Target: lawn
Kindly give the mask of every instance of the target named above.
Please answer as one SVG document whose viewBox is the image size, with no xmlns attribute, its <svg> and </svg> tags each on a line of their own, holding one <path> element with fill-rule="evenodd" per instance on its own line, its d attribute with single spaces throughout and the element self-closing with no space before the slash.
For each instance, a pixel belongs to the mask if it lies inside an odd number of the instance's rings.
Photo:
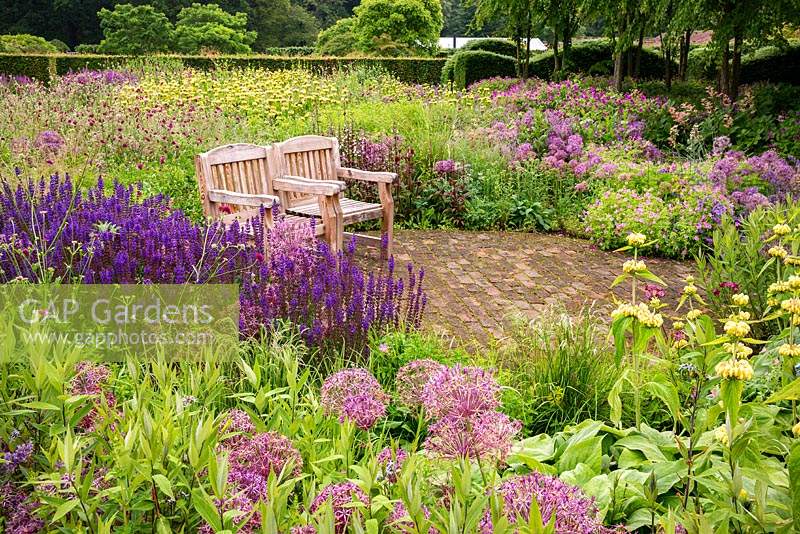
<svg viewBox="0 0 800 534">
<path fill-rule="evenodd" d="M 579 77 L 563 81 L 488 79 L 463 90 L 403 84 L 381 72 L 359 68 L 325 75 L 307 71 L 219 70 L 208 72 L 139 64 L 115 71 L 87 71 L 63 76 L 52 85 L 5 77 L 0 84 L 0 169 L 0 280 L 7 290 L 70 285 L 234 284 L 238 297 L 238 337 L 180 358 L 166 350 L 128 351 L 112 361 L 90 347 L 27 334 L 49 331 L 48 310 L 34 310 L 35 321 L 22 328 L 5 297 L 0 323 L 0 523 L 7 532 L 181 532 L 358 533 L 790 532 L 800 524 L 800 168 L 800 91 L 791 85 L 745 85 L 736 104 L 710 88 L 687 82 L 669 92 L 658 82 L 631 84 L 618 94 L 604 78 Z M 427 301 L 424 266 L 360 261 L 354 242 L 338 255 L 314 239 L 310 229 L 280 222 L 267 233 L 204 219 L 194 173 L 194 155 L 224 143 L 267 143 L 309 133 L 337 136 L 346 166 L 396 172 L 395 224 L 404 228 L 565 232 L 618 252 L 621 299 L 610 313 L 588 308 L 573 314 L 556 305 L 532 322 L 519 321 L 500 339 L 468 352 L 422 328 Z M 666 302 L 663 281 L 647 262 L 653 256 L 685 259 L 696 271 L 678 290 L 679 302 Z M 369 200 L 371 191 L 349 183 L 347 196 Z"/>
</svg>

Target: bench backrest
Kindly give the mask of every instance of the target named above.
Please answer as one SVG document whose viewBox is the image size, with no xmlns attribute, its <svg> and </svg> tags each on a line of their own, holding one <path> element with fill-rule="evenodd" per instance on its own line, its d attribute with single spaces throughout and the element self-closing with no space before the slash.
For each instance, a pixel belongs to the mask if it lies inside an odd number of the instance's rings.
<svg viewBox="0 0 800 534">
<path fill-rule="evenodd" d="M 269 177 L 270 148 L 251 144 L 232 144 L 215 148 L 196 157 L 196 174 L 204 211 L 207 216 L 229 218 L 225 216 L 228 211 L 236 213 L 238 207 L 232 206 L 221 210 L 221 204 L 209 199 L 207 192 L 213 188 L 246 194 L 274 194 Z"/>
<path fill-rule="evenodd" d="M 337 180 L 337 170 L 340 166 L 339 146 L 336 138 L 312 135 L 306 135 L 292 138 L 280 143 L 273 145 L 274 166 L 279 174 L 304 177 L 309 179 L 328 180 Z M 287 207 L 310 201 L 313 197 L 300 193 L 288 193 L 283 200 Z"/>
</svg>

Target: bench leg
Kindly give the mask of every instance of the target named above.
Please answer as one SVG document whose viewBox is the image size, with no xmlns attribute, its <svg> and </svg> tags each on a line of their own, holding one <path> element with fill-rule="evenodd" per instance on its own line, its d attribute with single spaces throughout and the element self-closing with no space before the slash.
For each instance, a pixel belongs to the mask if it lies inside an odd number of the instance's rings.
<svg viewBox="0 0 800 534">
<path fill-rule="evenodd" d="M 381 251 L 381 259 L 384 260 L 392 254 L 393 242 L 393 230 L 394 208 L 394 203 L 391 190 L 392 184 L 381 183 L 379 186 L 379 193 L 382 206 L 382 215 L 381 230 L 382 236 L 386 234 L 387 244 L 386 249 Z"/>
</svg>

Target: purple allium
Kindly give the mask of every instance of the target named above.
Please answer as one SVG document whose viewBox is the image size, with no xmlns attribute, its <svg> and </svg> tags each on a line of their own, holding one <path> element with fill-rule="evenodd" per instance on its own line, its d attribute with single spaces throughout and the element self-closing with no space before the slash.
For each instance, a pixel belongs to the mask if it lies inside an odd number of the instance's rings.
<svg viewBox="0 0 800 534">
<path fill-rule="evenodd" d="M 384 479 L 391 483 L 395 483 L 398 475 L 408 457 L 408 453 L 403 448 L 399 448 L 386 447 L 380 451 L 376 457 L 380 467 L 379 478 Z"/>
<path fill-rule="evenodd" d="M 741 206 L 745 214 L 749 213 L 757 208 L 757 207 L 769 205 L 770 203 L 769 199 L 759 191 L 757 187 L 749 187 L 742 190 L 731 193 L 732 199 L 739 205 Z"/>
<path fill-rule="evenodd" d="M 731 145 L 731 139 L 727 136 L 718 136 L 713 139 L 713 143 L 712 154 L 715 156 L 719 156 L 723 154 Z"/>
<path fill-rule="evenodd" d="M 350 519 L 355 509 L 351 504 L 355 502 L 359 502 L 365 506 L 369 506 L 369 497 L 355 483 L 348 481 L 346 482 L 329 484 L 321 491 L 313 501 L 310 507 L 310 512 L 313 514 L 324 505 L 329 502 L 332 507 L 335 520 L 335 530 L 337 534 L 344 534 Z"/>
<path fill-rule="evenodd" d="M 453 160 L 442 160 L 435 162 L 434 167 L 434 171 L 438 173 L 444 174 L 453 173 L 458 171 L 460 167 L 458 163 Z"/>
<path fill-rule="evenodd" d="M 452 367 L 446 367 L 431 376 L 424 386 L 420 397 L 427 416 L 436 419 L 455 412 L 459 417 L 465 417 L 478 412 L 495 410 L 499 405 L 499 397 L 500 387 L 495 378 L 492 371 L 479 367 L 462 366 L 458 364 Z"/>
<path fill-rule="evenodd" d="M 411 408 L 415 408 L 422 405 L 422 395 L 425 386 L 430 378 L 446 368 L 443 364 L 429 359 L 418 359 L 410 362 L 404 365 L 398 370 L 395 381 L 398 396 L 401 403 Z"/>
<path fill-rule="evenodd" d="M 386 412 L 386 404 L 384 395 L 375 395 L 374 392 L 346 396 L 344 401 L 339 419 L 340 423 L 346 420 L 352 420 L 356 426 L 363 430 L 367 430 L 373 427 L 377 421 L 385 416 Z"/>
<path fill-rule="evenodd" d="M 229 452 L 229 461 L 230 469 L 228 477 L 228 481 L 235 489 L 234 493 L 240 493 L 253 503 L 267 496 L 267 491 L 269 475 L 273 473 L 277 476 L 286 470 L 286 476 L 299 476 L 302 471 L 303 462 L 300 453 L 294 446 L 290 439 L 274 431 L 258 433 L 249 438 L 236 440 L 233 446 L 223 445 Z"/>
<path fill-rule="evenodd" d="M 227 412 L 223 418 L 219 426 L 221 431 L 229 433 L 250 434 L 255 434 L 256 428 L 249 415 L 245 411 L 237 409 L 232 409 Z M 240 436 L 234 436 L 225 441 L 235 439 Z"/>
<path fill-rule="evenodd" d="M 290 534 L 317 534 L 317 528 L 311 525 L 303 525 L 301 526 L 295 526 L 290 529 Z"/>
<path fill-rule="evenodd" d="M 88 361 L 82 361 L 75 366 L 76 374 L 69 383 L 69 392 L 73 395 L 87 395 L 93 397 L 94 408 L 79 422 L 78 426 L 85 431 L 93 431 L 98 423 L 98 409 L 100 397 L 104 397 L 108 408 L 115 407 L 116 401 L 113 393 L 106 390 L 110 373 L 109 368 L 102 364 L 98 364 Z"/>
<path fill-rule="evenodd" d="M 60 153 L 65 144 L 64 138 L 57 132 L 50 130 L 46 130 L 39 133 L 36 137 L 34 142 L 34 146 L 44 153 L 51 155 L 56 155 Z"/>
<path fill-rule="evenodd" d="M 485 411 L 465 416 L 455 413 L 448 414 L 430 426 L 428 436 L 424 444 L 424 448 L 438 456 L 449 459 L 490 459 L 494 461 L 503 461 L 511 449 L 513 440 L 521 429 L 521 423 L 510 419 L 507 415 L 496 411 Z"/>
<path fill-rule="evenodd" d="M 376 378 L 368 370 L 361 368 L 350 368 L 341 370 L 329 376 L 325 380 L 321 389 L 321 403 L 324 411 L 328 415 L 342 416 L 347 400 L 353 397 L 367 395 L 386 405 L 387 397 Z"/>
<path fill-rule="evenodd" d="M 566 534 L 592 534 L 610 532 L 614 531 L 603 526 L 602 521 L 598 518 L 597 509 L 592 498 L 585 497 L 579 488 L 567 484 L 554 476 L 536 472 L 521 476 L 514 476 L 503 481 L 497 489 L 497 493 L 504 499 L 504 514 L 513 525 L 520 519 L 528 521 L 532 499 L 536 500 L 543 522 L 547 523 L 555 513 L 555 532 Z M 491 515 L 488 511 L 482 522 L 481 529 L 484 534 L 493 533 Z"/>
<path fill-rule="evenodd" d="M 406 533 L 417 532 L 414 524 L 409 516 L 408 510 L 402 501 L 396 502 L 390 515 L 388 516 L 386 521 L 387 525 L 392 532 Z M 423 507 L 423 512 L 426 518 L 430 518 L 430 511 L 425 507 Z M 439 531 L 433 527 L 429 527 L 429 534 L 437 534 Z"/>
</svg>

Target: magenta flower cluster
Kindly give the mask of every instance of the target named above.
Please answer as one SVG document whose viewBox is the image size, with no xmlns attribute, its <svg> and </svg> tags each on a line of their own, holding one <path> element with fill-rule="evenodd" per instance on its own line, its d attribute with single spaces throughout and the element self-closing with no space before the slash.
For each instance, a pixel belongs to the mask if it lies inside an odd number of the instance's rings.
<svg viewBox="0 0 800 534">
<path fill-rule="evenodd" d="M 553 514 L 555 517 L 555 532 L 567 534 L 593 534 L 614 532 L 614 530 L 604 527 L 597 514 L 597 509 L 592 499 L 583 495 L 579 488 L 567 484 L 554 476 L 536 472 L 521 476 L 515 476 L 503 481 L 497 489 L 497 494 L 503 498 L 504 514 L 512 524 L 516 524 L 520 518 L 526 522 L 529 518 L 531 503 L 535 498 L 544 523 L 548 522 Z M 481 524 L 481 533 L 491 534 L 493 530 L 491 515 L 488 511 Z"/>
<path fill-rule="evenodd" d="M 115 396 L 108 388 L 108 380 L 110 376 L 110 370 L 106 365 L 94 363 L 89 361 L 82 361 L 75 366 L 76 375 L 71 379 L 68 389 L 71 395 L 90 395 L 93 406 L 89 413 L 79 422 L 78 427 L 86 431 L 94 431 L 101 422 L 99 408 L 104 398 L 107 408 L 113 408 L 116 404 Z"/>
<path fill-rule="evenodd" d="M 377 380 L 370 372 L 362 368 L 352 368 L 339 371 L 326 378 L 321 389 L 321 403 L 326 415 L 337 416 L 341 422 L 348 420 L 352 421 L 358 428 L 365 430 L 372 428 L 376 422 L 385 416 L 387 403 L 389 399 Z"/>
<path fill-rule="evenodd" d="M 352 503 L 358 502 L 365 506 L 369 505 L 369 497 L 354 482 L 347 481 L 345 482 L 330 484 L 323 488 L 313 501 L 310 507 L 309 512 L 314 513 L 328 503 L 332 508 L 335 521 L 335 530 L 337 534 L 343 534 L 347 531 L 347 526 L 356 510 Z"/>
<path fill-rule="evenodd" d="M 400 368 L 397 373 L 395 379 L 396 389 L 399 400 L 404 405 L 411 408 L 417 408 L 422 406 L 423 402 L 423 394 L 425 386 L 432 377 L 437 374 L 445 368 L 444 364 L 428 359 L 421 359 L 412 361 Z"/>
<path fill-rule="evenodd" d="M 39 505 L 30 499 L 28 494 L 27 494 L 11 482 L 7 482 L 0 486 L 0 515 L 6 519 L 4 525 L 6 534 L 35 534 L 41 531 L 45 526 L 45 521 L 36 515 L 36 510 Z"/>
<path fill-rule="evenodd" d="M 408 453 L 402 448 L 385 447 L 377 454 L 376 459 L 380 468 L 379 475 L 379 479 L 394 483 L 397 481 L 397 474 L 401 471 L 404 464 L 408 457 Z"/>
<path fill-rule="evenodd" d="M 513 440 L 521 429 L 521 423 L 498 411 L 500 387 L 491 371 L 478 367 L 455 366 L 446 367 L 431 376 L 423 388 L 421 399 L 426 415 L 435 420 L 429 428 L 424 448 L 437 456 L 450 459 L 469 458 L 485 458 L 494 461 L 503 461 L 511 448 Z"/>
</svg>

